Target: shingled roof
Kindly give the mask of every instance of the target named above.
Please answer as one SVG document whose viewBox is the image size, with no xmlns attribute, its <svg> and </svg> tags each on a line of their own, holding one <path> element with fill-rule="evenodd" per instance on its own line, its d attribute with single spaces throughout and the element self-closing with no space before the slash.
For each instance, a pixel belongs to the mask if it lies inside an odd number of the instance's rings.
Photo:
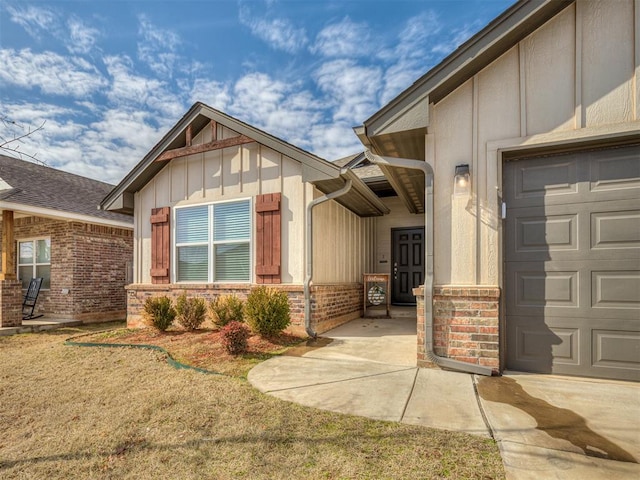
<svg viewBox="0 0 640 480">
<path fill-rule="evenodd" d="M 116 222 L 129 224 L 133 227 L 133 218 L 128 215 L 98 209 L 99 202 L 112 190 L 113 185 L 34 163 L 3 155 L 0 155 L 0 209 L 7 209 L 12 208 L 18 211 L 33 212 L 34 210 L 40 212 L 50 211 L 57 216 L 64 217 L 72 213 L 74 218 L 90 217 L 87 221 L 94 219 L 99 223 L 111 223 Z"/>
</svg>

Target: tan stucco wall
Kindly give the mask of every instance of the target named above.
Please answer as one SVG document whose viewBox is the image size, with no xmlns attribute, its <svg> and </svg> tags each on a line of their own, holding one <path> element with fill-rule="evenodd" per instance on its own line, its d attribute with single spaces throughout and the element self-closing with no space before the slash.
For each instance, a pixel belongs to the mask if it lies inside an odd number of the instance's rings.
<svg viewBox="0 0 640 480">
<path fill-rule="evenodd" d="M 555 144 L 578 143 L 586 139 L 614 137 L 620 133 L 639 130 L 640 46 L 635 43 L 640 36 L 640 13 L 632 0 L 595 2 L 580 0 L 562 12 L 431 108 L 426 145 L 426 158 L 435 167 L 435 283 L 441 285 L 499 285 L 501 280 L 501 223 L 499 206 L 501 179 L 502 150 L 527 150 Z M 457 164 L 469 164 L 472 172 L 472 193 L 468 199 L 453 198 L 453 175 Z"/>
<path fill-rule="evenodd" d="M 301 165 L 292 159 L 258 143 L 252 143 L 193 155 L 187 157 L 174 159 L 147 184 L 135 197 L 135 262 L 134 283 L 150 283 L 151 241 L 150 213 L 152 208 L 168 206 L 172 207 L 228 200 L 252 198 L 260 194 L 282 192 L 282 266 L 282 283 L 303 283 L 304 263 L 303 261 L 305 205 L 311 198 L 311 186 L 302 182 Z M 211 128 L 205 128 L 193 141 L 194 145 L 211 141 Z M 222 139 L 237 136 L 237 133 L 218 124 L 218 138 Z"/>
</svg>

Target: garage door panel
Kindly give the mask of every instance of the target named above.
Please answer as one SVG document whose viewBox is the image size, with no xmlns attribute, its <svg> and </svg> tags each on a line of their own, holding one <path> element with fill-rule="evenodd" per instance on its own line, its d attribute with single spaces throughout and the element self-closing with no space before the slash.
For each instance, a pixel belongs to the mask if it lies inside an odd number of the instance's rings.
<svg viewBox="0 0 640 480">
<path fill-rule="evenodd" d="M 596 194 L 607 194 L 612 191 L 616 196 L 622 198 L 628 198 L 627 189 L 640 189 L 640 164 L 638 161 L 638 152 L 637 147 L 628 147 L 626 148 L 609 150 L 589 153 L 590 184 L 590 191 Z"/>
<path fill-rule="evenodd" d="M 633 331 L 601 330 L 593 330 L 592 337 L 593 365 L 597 367 L 609 367 L 625 369 L 640 369 L 640 333 Z"/>
<path fill-rule="evenodd" d="M 613 249 L 637 249 L 640 253 L 640 210 L 626 210 L 628 211 L 602 212 L 595 212 L 591 214 L 591 248 L 595 250 L 602 249 L 608 250 Z"/>
<path fill-rule="evenodd" d="M 508 359 L 510 368 L 519 368 L 524 370 L 549 373 L 553 371 L 552 367 L 554 362 L 576 365 L 580 364 L 580 328 L 575 325 L 575 319 L 558 319 L 557 326 L 550 328 L 542 316 L 518 316 L 511 319 L 508 342 Z"/>
<path fill-rule="evenodd" d="M 636 270 L 623 270 L 615 271 L 609 270 L 607 271 L 593 271 L 591 280 L 592 292 L 591 298 L 594 309 L 604 309 L 630 310 L 629 315 L 634 315 L 640 319 L 640 271 Z M 596 310 L 595 315 L 600 313 Z"/>
<path fill-rule="evenodd" d="M 532 307 L 578 307 L 578 272 L 546 272 L 542 270 L 525 270 L 515 272 L 515 291 L 516 295 L 515 304 L 515 308 Z"/>
</svg>

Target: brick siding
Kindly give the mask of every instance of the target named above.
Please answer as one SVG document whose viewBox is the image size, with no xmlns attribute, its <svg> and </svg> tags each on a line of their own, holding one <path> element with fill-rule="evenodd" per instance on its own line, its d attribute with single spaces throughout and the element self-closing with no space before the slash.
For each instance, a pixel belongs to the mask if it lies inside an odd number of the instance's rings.
<svg viewBox="0 0 640 480">
<path fill-rule="evenodd" d="M 433 337 L 433 348 L 436 355 L 460 361 L 499 369 L 499 311 L 500 289 L 496 287 L 478 286 L 442 286 L 434 288 L 433 305 L 434 326 Z M 418 366 L 434 366 L 429 362 L 424 349 L 424 299 L 422 287 L 414 290 L 418 303 Z"/>
<path fill-rule="evenodd" d="M 133 258 L 133 230 L 76 222 L 70 222 L 38 217 L 24 217 L 15 220 L 14 229 L 15 240 L 47 237 L 51 238 L 51 286 L 49 290 L 41 290 L 36 307 L 36 312 L 55 317 L 61 317 L 89 321 L 124 319 L 126 314 L 126 293 L 124 289 L 127 278 L 127 269 Z"/>
<path fill-rule="evenodd" d="M 175 301 L 180 294 L 185 293 L 189 296 L 202 297 L 208 302 L 221 295 L 234 294 L 245 301 L 251 289 L 258 285 L 238 284 L 170 284 L 166 285 L 138 284 L 127 285 L 127 327 L 134 328 L 145 326 L 142 316 L 143 305 L 148 297 L 166 296 Z M 312 328 L 320 334 L 334 327 L 358 317 L 362 315 L 362 286 L 358 284 L 338 284 L 336 285 L 320 285 L 311 287 Z M 291 321 L 290 331 L 301 334 L 305 333 L 304 304 L 304 293 L 302 285 L 271 284 L 267 286 L 286 292 L 289 298 Z"/>
<path fill-rule="evenodd" d="M 23 296 L 19 280 L 2 280 L 0 283 L 0 327 L 5 327 L 20 326 L 22 323 L 22 304 Z"/>
</svg>

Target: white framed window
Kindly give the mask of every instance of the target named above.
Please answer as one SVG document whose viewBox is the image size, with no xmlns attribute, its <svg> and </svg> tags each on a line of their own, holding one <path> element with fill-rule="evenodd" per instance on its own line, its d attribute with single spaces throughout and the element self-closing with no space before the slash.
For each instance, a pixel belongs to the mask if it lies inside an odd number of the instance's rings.
<svg viewBox="0 0 640 480">
<path fill-rule="evenodd" d="M 50 289 L 51 257 L 51 243 L 50 238 L 38 238 L 22 240 L 18 240 L 17 245 L 18 249 L 17 274 L 19 279 L 22 283 L 22 288 L 27 289 L 32 278 L 41 277 L 43 278 L 41 289 Z"/>
<path fill-rule="evenodd" d="M 251 199 L 243 199 L 195 206 L 175 207 L 174 262 L 175 282 L 251 282 L 251 256 L 252 230 Z"/>
</svg>

